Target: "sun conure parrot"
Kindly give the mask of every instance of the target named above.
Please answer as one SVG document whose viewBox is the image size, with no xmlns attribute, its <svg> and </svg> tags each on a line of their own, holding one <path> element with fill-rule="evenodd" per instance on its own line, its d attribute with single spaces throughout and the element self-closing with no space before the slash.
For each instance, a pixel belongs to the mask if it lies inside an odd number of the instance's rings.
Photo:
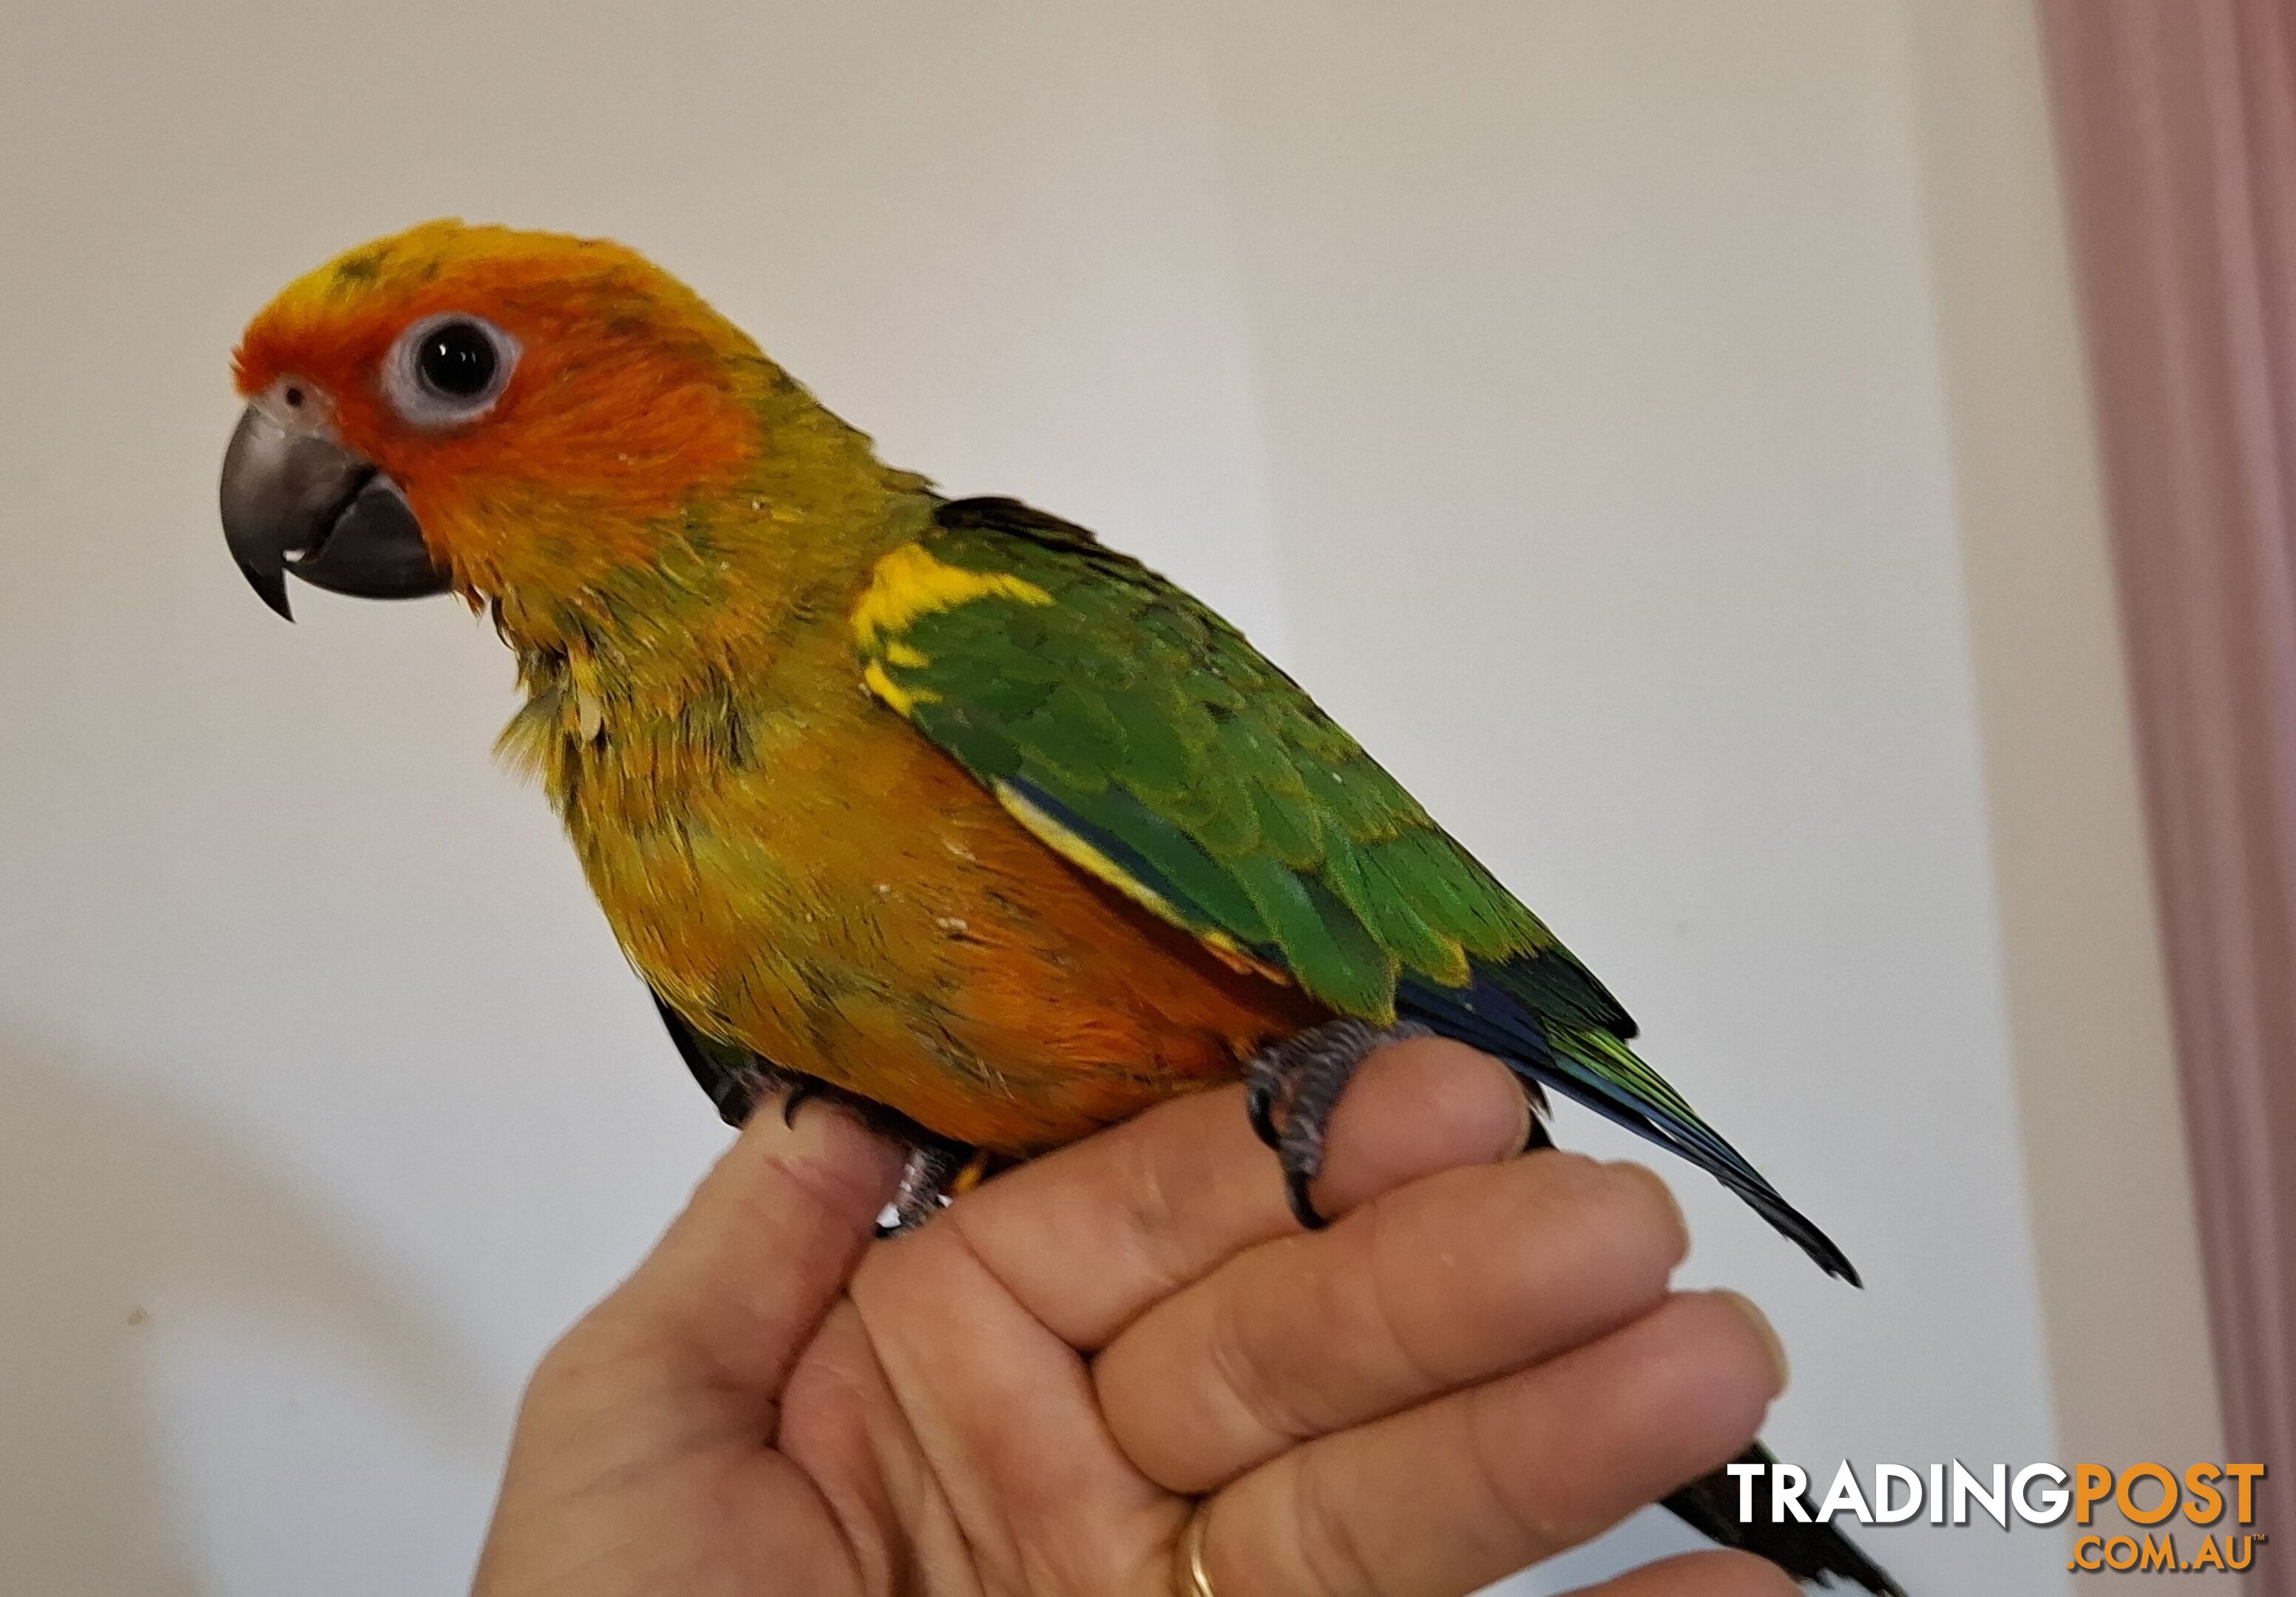
<svg viewBox="0 0 2296 1597">
<path fill-rule="evenodd" d="M 1635 1025 L 1606 988 L 1296 684 L 1205 605 L 1082 528 L 1007 499 L 946 500 L 922 477 L 895 469 L 693 292 L 631 251 L 609 242 L 437 221 L 349 251 L 287 287 L 249 326 L 234 363 L 247 408 L 226 457 L 220 502 L 231 551 L 262 598 L 288 616 L 285 572 L 326 590 L 382 598 L 453 593 L 491 613 L 527 693 L 500 746 L 545 783 L 623 949 L 649 986 L 685 1060 L 733 1123 L 768 1088 L 850 1095 L 914 1147 L 902 1217 L 921 1221 L 964 1175 L 1065 1143 L 1168 1097 L 1242 1077 L 1305 1224 L 1326 1119 L 1359 1061 L 1397 1030 L 1431 1030 L 1506 1061 L 1531 1095 L 1560 1091 L 1709 1170 L 1832 1274 L 1856 1281 L 1849 1261 L 1629 1048 Z M 1805 1579 L 1842 1575 L 1878 1593 L 1898 1589 L 1830 1527 L 1736 1524 L 1735 1483 L 1717 1476 L 1669 1503 L 1715 1538 L 1764 1552 Z"/>
</svg>

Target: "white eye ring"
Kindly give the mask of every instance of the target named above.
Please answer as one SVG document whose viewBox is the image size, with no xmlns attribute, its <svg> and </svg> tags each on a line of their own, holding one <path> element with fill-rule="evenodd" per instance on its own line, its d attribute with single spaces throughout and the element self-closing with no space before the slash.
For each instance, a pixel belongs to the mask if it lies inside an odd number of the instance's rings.
<svg viewBox="0 0 2296 1597">
<path fill-rule="evenodd" d="M 487 414 L 505 390 L 521 352 L 518 340 L 488 321 L 465 313 L 448 312 L 426 317 L 411 325 L 393 345 L 383 367 L 383 387 L 393 405 L 406 421 L 420 427 L 437 428 L 467 423 Z"/>
</svg>

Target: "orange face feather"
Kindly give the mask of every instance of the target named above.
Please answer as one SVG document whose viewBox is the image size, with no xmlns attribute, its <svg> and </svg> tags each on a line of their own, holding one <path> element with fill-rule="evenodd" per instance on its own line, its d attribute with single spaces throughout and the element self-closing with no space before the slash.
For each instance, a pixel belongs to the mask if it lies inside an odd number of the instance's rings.
<svg viewBox="0 0 2296 1597">
<path fill-rule="evenodd" d="M 406 494 L 439 561 L 466 595 L 496 597 L 525 578 L 562 586 L 652 556 L 651 529 L 688 502 L 738 482 L 759 450 L 758 397 L 779 378 L 752 342 L 676 280 L 614 243 L 438 221 L 351 251 L 291 284 L 250 325 L 234 360 L 238 389 L 250 399 L 284 383 L 314 389 L 342 444 L 390 474 Z M 455 313 L 482 318 L 515 339 L 520 352 L 504 389 L 481 417 L 462 425 L 423 424 L 393 404 L 385 366 L 410 327 Z"/>
</svg>

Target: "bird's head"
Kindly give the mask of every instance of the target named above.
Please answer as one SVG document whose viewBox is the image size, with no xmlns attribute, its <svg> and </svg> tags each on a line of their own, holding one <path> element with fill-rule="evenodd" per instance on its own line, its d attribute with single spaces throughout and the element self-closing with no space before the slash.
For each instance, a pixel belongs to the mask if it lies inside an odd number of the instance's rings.
<svg viewBox="0 0 2296 1597">
<path fill-rule="evenodd" d="M 403 598 L 455 590 L 472 602 L 570 602 L 621 573 L 658 561 L 693 503 L 742 484 L 758 458 L 765 396 L 793 389 L 741 332 L 682 284 L 631 251 L 609 242 L 442 220 L 352 250 L 288 286 L 250 325 L 235 356 L 236 386 L 249 403 L 225 458 L 220 502 L 230 549 L 259 595 L 286 616 L 285 573 L 333 592 Z"/>
</svg>

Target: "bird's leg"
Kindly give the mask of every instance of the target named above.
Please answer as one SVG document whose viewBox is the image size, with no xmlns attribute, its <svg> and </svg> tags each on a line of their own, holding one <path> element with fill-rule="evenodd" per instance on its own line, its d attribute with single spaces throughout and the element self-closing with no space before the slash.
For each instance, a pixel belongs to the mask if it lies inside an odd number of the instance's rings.
<svg viewBox="0 0 2296 1597">
<path fill-rule="evenodd" d="M 1383 1028 L 1350 1017 L 1321 1023 L 1261 1050 L 1248 1064 L 1248 1108 L 1254 1128 L 1263 1142 L 1278 1151 L 1291 1208 L 1303 1227 L 1319 1230 L 1326 1222 L 1311 1203 L 1308 1186 L 1323 1167 L 1325 1136 L 1331 1115 L 1357 1070 L 1373 1052 L 1390 1043 L 1434 1035 L 1430 1028 L 1411 1020 Z"/>
<path fill-rule="evenodd" d="M 988 1173 L 992 1161 L 988 1153 L 956 1143 L 935 1140 L 915 1142 L 904 1165 L 890 1209 L 890 1220 L 881 1220 L 877 1234 L 887 1237 L 911 1232 L 938 1215 L 947 1203 L 974 1187 Z"/>
</svg>

